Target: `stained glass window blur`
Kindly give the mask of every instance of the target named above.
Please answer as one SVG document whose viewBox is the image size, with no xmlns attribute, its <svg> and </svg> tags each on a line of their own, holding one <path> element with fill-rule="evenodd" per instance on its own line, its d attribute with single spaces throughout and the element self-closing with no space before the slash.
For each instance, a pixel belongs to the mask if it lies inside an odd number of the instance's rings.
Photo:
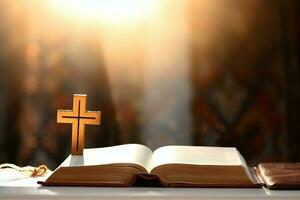
<svg viewBox="0 0 300 200">
<path fill-rule="evenodd" d="M 299 142 L 300 129 L 298 125 L 300 107 L 299 58 L 299 24 L 299 1 L 269 0 L 146 0 L 72 0 L 0 0 L 0 162 L 11 162 L 21 165 L 34 165 L 45 162 L 53 169 L 70 153 L 71 129 L 69 125 L 56 124 L 56 109 L 71 109 L 73 93 L 84 93 L 88 95 L 88 110 L 102 110 L 102 126 L 87 127 L 85 146 L 90 148 L 129 143 L 143 143 L 153 149 L 170 144 L 188 145 L 236 146 L 251 165 L 264 161 L 294 161 L 300 159 Z"/>
</svg>

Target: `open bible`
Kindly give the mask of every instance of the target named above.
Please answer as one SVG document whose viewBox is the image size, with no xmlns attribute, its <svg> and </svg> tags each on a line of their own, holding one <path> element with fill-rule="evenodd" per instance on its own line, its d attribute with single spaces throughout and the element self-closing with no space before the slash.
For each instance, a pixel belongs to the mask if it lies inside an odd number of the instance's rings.
<svg viewBox="0 0 300 200">
<path fill-rule="evenodd" d="M 159 148 L 153 152 L 146 146 L 138 144 L 128 144 L 102 148 L 84 149 L 84 156 L 78 156 L 70 155 L 51 175 L 45 182 L 39 182 L 43 185 L 58 185 L 81 186 L 132 186 L 139 180 L 145 183 L 153 181 L 161 185 L 171 187 L 258 187 L 260 184 L 247 166 L 243 158 L 236 148 L 224 147 L 186 146 L 166 146 Z"/>
</svg>

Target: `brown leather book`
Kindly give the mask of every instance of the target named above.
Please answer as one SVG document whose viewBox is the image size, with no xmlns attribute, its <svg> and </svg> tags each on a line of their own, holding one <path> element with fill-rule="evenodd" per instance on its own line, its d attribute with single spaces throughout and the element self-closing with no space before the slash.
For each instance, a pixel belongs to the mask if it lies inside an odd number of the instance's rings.
<svg viewBox="0 0 300 200">
<path fill-rule="evenodd" d="M 300 189 L 300 163 L 260 163 L 257 168 L 256 172 L 259 178 L 265 185 L 267 187 L 270 189 L 278 189 L 276 190 L 285 189 Z"/>
<path fill-rule="evenodd" d="M 183 146 L 167 146 L 159 148 L 153 152 L 146 146 L 138 144 L 129 144 L 117 146 L 91 149 L 84 149 L 84 156 L 78 156 L 70 155 L 53 173 L 45 182 L 38 182 L 43 185 L 94 186 L 109 186 L 124 187 L 136 185 L 151 186 L 184 187 L 260 187 L 261 185 L 251 169 L 248 168 L 246 163 L 241 155 L 236 148 L 226 147 Z"/>
</svg>

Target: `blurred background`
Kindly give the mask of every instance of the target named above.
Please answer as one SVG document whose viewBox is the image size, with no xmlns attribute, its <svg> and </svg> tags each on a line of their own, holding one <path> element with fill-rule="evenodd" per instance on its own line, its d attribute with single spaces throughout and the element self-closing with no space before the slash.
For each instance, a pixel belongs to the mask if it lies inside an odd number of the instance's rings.
<svg viewBox="0 0 300 200">
<path fill-rule="evenodd" d="M 70 153 L 71 125 L 63 124 L 56 124 L 56 109 L 72 109 L 72 96 L 75 92 L 88 94 L 87 110 L 102 110 L 102 126 L 87 126 L 85 147 L 89 148 L 130 143 L 143 143 L 154 149 L 169 144 L 187 145 L 236 146 L 251 166 L 264 161 L 300 161 L 300 132 L 299 121 L 300 117 L 299 34 L 299 1 L 293 0 L 94 0 L 0 0 L 0 163 L 9 162 L 21 165 L 36 165 L 44 162 L 53 170 Z"/>
</svg>

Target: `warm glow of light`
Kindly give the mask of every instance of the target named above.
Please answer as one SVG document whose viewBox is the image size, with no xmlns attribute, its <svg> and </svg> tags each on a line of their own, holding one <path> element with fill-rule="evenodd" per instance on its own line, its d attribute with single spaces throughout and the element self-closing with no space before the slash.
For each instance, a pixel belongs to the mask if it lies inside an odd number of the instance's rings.
<svg viewBox="0 0 300 200">
<path fill-rule="evenodd" d="M 158 0 L 53 0 L 52 3 L 55 10 L 64 14 L 71 17 L 79 17 L 85 19 L 100 20 L 106 23 L 124 23 L 128 22 L 137 21 L 142 18 L 150 15 L 154 10 L 155 5 Z"/>
</svg>

